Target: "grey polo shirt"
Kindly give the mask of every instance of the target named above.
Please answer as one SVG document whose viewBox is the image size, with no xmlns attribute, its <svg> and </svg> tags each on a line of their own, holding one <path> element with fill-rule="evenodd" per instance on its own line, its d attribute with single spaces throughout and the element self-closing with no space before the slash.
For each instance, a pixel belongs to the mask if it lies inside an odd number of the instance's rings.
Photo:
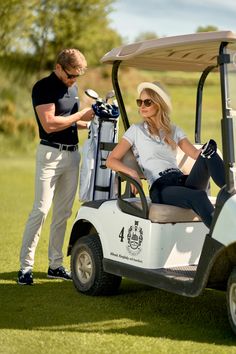
<svg viewBox="0 0 236 354">
<path fill-rule="evenodd" d="M 153 136 L 148 132 L 147 128 L 146 123 L 141 123 L 139 124 L 133 124 L 125 133 L 123 137 L 125 139 L 129 142 L 141 168 L 142 169 L 150 187 L 156 179 L 160 177 L 160 172 L 161 172 L 169 168 L 178 168 L 177 163 L 176 157 L 177 153 L 177 149 L 173 149 L 164 141 L 164 137 Z M 172 124 L 172 139 L 178 144 L 180 140 L 184 139 L 186 136 L 182 129 Z"/>
</svg>

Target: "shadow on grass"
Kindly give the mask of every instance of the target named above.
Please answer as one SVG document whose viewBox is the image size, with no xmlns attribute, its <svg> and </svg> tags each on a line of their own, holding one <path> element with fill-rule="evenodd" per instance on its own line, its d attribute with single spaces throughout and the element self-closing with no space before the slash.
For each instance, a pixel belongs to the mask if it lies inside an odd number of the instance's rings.
<svg viewBox="0 0 236 354">
<path fill-rule="evenodd" d="M 225 293 L 211 290 L 207 290 L 200 296 L 196 298 L 187 298 L 172 294 L 124 279 L 118 294 L 110 297 L 90 297 L 78 293 L 74 287 L 72 282 L 47 279 L 45 273 L 34 273 L 35 284 L 31 286 L 20 286 L 11 281 L 16 279 L 16 273 L 0 273 L 0 301 L 1 307 L 0 328 L 9 329 L 18 329 L 90 333 L 115 333 L 132 335 L 136 336 L 163 337 L 171 339 L 185 340 L 231 346 L 235 345 L 236 341 L 228 323 L 225 298 Z"/>
</svg>

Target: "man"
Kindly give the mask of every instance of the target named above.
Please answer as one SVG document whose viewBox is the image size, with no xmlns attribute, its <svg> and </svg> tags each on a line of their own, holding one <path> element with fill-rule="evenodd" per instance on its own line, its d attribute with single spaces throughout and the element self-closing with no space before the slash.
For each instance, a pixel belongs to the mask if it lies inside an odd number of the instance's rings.
<svg viewBox="0 0 236 354">
<path fill-rule="evenodd" d="M 62 266 L 63 260 L 62 250 L 67 220 L 70 216 L 77 187 L 80 156 L 78 149 L 78 137 L 77 128 L 86 128 L 89 121 L 95 116 L 92 108 L 85 108 L 79 112 L 79 102 L 76 79 L 85 72 L 87 64 L 85 58 L 81 52 L 75 49 L 65 49 L 58 55 L 54 71 L 49 76 L 37 81 L 32 90 L 32 101 L 39 130 L 40 142 L 37 149 L 35 184 L 35 196 L 34 205 L 25 228 L 20 255 L 20 262 L 21 268 L 18 274 L 18 284 L 29 285 L 33 283 L 32 268 L 33 270 L 35 252 L 43 224 L 53 201 L 53 211 L 48 252 L 49 261 L 48 278 L 71 279 L 70 273 Z"/>
</svg>

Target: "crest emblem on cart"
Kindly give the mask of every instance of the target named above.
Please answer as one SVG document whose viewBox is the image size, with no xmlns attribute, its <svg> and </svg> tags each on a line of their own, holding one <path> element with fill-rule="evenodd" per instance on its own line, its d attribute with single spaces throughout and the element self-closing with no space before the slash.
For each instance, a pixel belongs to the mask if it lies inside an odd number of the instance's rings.
<svg viewBox="0 0 236 354">
<path fill-rule="evenodd" d="M 128 250 L 130 254 L 135 255 L 139 254 L 141 251 L 141 247 L 143 239 L 143 231 L 141 227 L 138 226 L 139 222 L 137 221 L 136 220 L 134 225 L 129 227 L 127 237 L 128 243 L 127 250 Z"/>
</svg>

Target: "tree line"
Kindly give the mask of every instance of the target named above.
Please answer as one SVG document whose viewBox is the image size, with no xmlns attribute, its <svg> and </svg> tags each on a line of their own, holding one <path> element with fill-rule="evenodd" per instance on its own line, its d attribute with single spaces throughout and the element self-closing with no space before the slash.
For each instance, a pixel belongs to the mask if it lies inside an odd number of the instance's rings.
<svg viewBox="0 0 236 354">
<path fill-rule="evenodd" d="M 51 68 L 56 54 L 63 48 L 68 47 L 74 47 L 78 48 L 85 54 L 90 66 L 97 65 L 101 57 L 112 48 L 118 46 L 122 43 L 122 37 L 113 29 L 111 29 L 108 14 L 113 11 L 112 4 L 117 0 L 26 0 L 6 0 L 0 2 L 0 38 L 1 42 L 0 55 L 0 65 L 4 60 L 4 66 L 6 62 L 12 67 L 16 64 L 21 67 L 25 66 L 28 70 L 39 71 Z M 146 32 L 137 35 L 137 41 L 152 38 L 158 38 L 158 34 L 151 32 Z M 218 30 L 213 26 L 208 26 L 204 27 L 199 27 L 196 31 L 207 31 Z"/>
<path fill-rule="evenodd" d="M 0 53 L 0 137 L 6 136 L 6 143 L 10 137 L 17 140 L 17 147 L 24 142 L 23 136 L 27 141 L 34 140 L 36 133 L 35 121 L 31 119 L 31 106 L 28 97 L 33 83 L 36 79 L 41 77 L 44 71 L 52 70 L 56 55 L 61 49 L 71 47 L 79 48 L 86 56 L 89 67 L 98 66 L 101 57 L 112 48 L 119 46 L 124 40 L 115 30 L 111 29 L 108 15 L 113 10 L 112 5 L 116 0 L 5 0 L 0 2 L 0 38 L 1 42 Z M 144 32 L 137 35 L 135 41 L 158 38 L 156 32 Z M 213 31 L 218 29 L 214 26 L 198 27 L 197 31 Z M 105 79 L 106 70 L 103 75 L 100 79 Z"/>
<path fill-rule="evenodd" d="M 0 58 L 11 65 L 17 60 L 18 64 L 26 64 L 28 70 L 30 69 L 40 71 L 51 67 L 56 55 L 62 48 L 69 47 L 74 47 L 79 48 L 86 56 L 90 66 L 97 64 L 102 56 L 113 47 L 120 45 L 122 40 L 120 36 L 115 30 L 111 29 L 108 15 L 112 10 L 112 4 L 115 0 L 17 0 L 6 0 L 0 2 L 0 37 L 1 41 Z"/>
</svg>

